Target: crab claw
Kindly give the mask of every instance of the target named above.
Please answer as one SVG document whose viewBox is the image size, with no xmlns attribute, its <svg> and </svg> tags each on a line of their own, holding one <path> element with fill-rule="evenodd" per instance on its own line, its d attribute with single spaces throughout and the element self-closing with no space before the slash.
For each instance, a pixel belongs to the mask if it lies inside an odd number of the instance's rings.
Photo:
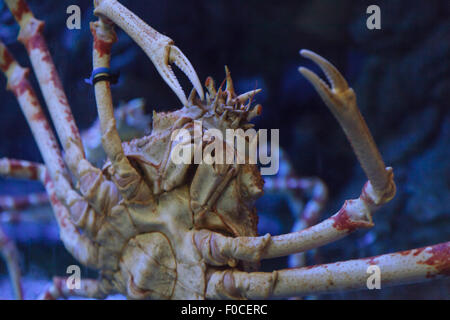
<svg viewBox="0 0 450 320">
<path fill-rule="evenodd" d="M 170 63 L 174 63 L 188 78 L 199 95 L 202 100 L 204 99 L 204 94 L 202 86 L 198 77 L 191 63 L 181 51 L 177 46 L 171 45 L 170 48 L 168 60 Z M 187 105 L 187 101 L 183 91 L 180 86 L 176 78 L 171 69 L 170 65 L 166 64 L 165 66 L 169 72 L 170 76 L 169 80 L 163 77 L 164 79 L 172 89 L 185 106 Z M 161 75 L 162 75 L 161 71 L 157 68 Z"/>
<path fill-rule="evenodd" d="M 162 37 L 167 38 L 166 44 L 162 45 L 157 43 L 155 44 L 156 48 L 152 48 L 148 49 L 144 47 L 144 50 L 152 61 L 161 76 L 164 80 L 174 92 L 182 103 L 186 106 L 189 104 L 184 91 L 180 85 L 170 65 L 172 62 L 186 75 L 203 101 L 204 96 L 203 89 L 199 79 L 191 63 L 177 46 L 172 45 L 173 41 L 162 35 Z"/>
<path fill-rule="evenodd" d="M 299 72 L 312 84 L 323 100 L 333 113 L 334 115 L 340 108 L 340 110 L 351 107 L 356 107 L 356 97 L 352 88 L 349 88 L 347 82 L 341 74 L 329 61 L 313 52 L 308 50 L 301 50 L 300 53 L 302 56 L 311 60 L 319 66 L 326 76 L 331 85 L 331 87 L 314 73 L 309 69 L 302 67 L 299 68 Z"/>
<path fill-rule="evenodd" d="M 313 85 L 325 103 L 334 115 L 344 131 L 353 149 L 373 188 L 373 197 L 374 201 L 377 205 L 389 201 L 395 195 L 395 184 L 393 180 L 393 176 L 389 168 L 386 168 L 384 162 L 364 119 L 359 110 L 356 100 L 356 96 L 352 88 L 348 86 L 347 82 L 336 68 L 328 61 L 322 57 L 308 50 L 301 50 L 300 55 L 313 61 L 322 69 L 331 85 L 331 87 L 311 71 L 303 67 L 299 67 L 299 72 L 306 77 L 309 82 Z"/>
<path fill-rule="evenodd" d="M 172 62 L 183 71 L 193 85 L 202 100 L 204 97 L 203 89 L 196 73 L 192 65 L 183 53 L 173 44 L 173 40 L 168 37 L 161 34 L 148 25 L 131 11 L 115 0 L 96 0 L 94 14 L 107 18 L 112 21 L 127 33 L 144 51 L 153 63 L 161 76 L 185 106 L 189 105 L 185 94 L 178 81 L 170 65 Z"/>
</svg>

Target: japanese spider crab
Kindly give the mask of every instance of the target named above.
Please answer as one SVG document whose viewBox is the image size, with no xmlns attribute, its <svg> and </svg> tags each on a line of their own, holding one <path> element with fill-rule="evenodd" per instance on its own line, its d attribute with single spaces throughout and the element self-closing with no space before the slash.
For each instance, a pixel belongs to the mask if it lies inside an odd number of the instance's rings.
<svg viewBox="0 0 450 320">
<path fill-rule="evenodd" d="M 264 182 L 255 164 L 174 164 L 170 155 L 177 143 L 171 140 L 172 131 L 182 128 L 193 131 L 193 120 L 201 120 L 205 129 L 247 128 L 249 120 L 261 113 L 261 106 L 251 107 L 252 97 L 258 90 L 236 96 L 229 72 L 226 68 L 226 90 L 216 89 L 211 77 L 206 80 L 206 95 L 190 62 L 169 38 L 154 30 L 116 0 L 95 0 L 95 13 L 100 19 L 90 25 L 94 37 L 93 68 L 109 68 L 111 47 L 116 39 L 113 26 L 118 25 L 145 51 L 163 78 L 183 104 L 183 108 L 173 112 L 154 114 L 152 133 L 148 136 L 122 144 L 116 128 L 109 82 L 106 73 L 94 85 L 104 150 L 109 160 L 101 171 L 86 160 L 78 130 L 42 33 L 44 22 L 35 19 L 24 0 L 4 0 L 20 26 L 19 39 L 26 47 L 65 155 L 64 161 L 52 131 L 33 89 L 27 79 L 29 71 L 17 63 L 4 44 L 0 42 L 0 68 L 8 79 L 8 89 L 14 93 L 32 131 L 46 165 L 10 159 L 1 159 L 0 172 L 4 175 L 42 181 L 49 196 L 60 230 L 60 237 L 68 251 L 81 263 L 100 271 L 99 279 L 82 279 L 80 288 L 70 289 L 63 278 L 55 278 L 51 287 L 41 297 L 45 299 L 73 296 L 103 298 L 117 291 L 133 299 L 228 299 L 286 297 L 338 290 L 366 288 L 367 266 L 375 264 L 380 268 L 384 286 L 417 281 L 433 277 L 448 276 L 450 264 L 450 242 L 370 258 L 269 272 L 255 272 L 259 261 L 306 251 L 340 239 L 359 228 L 373 227 L 371 213 L 393 198 L 395 191 L 392 168 L 386 167 L 356 104 L 356 96 L 343 77 L 331 63 L 311 51 L 301 50 L 301 55 L 319 65 L 331 84 L 331 88 L 309 69 L 298 69 L 312 84 L 341 125 L 368 179 L 358 199 L 348 200 L 335 215 L 306 229 L 278 236 L 258 236 L 256 228 L 257 215 L 252 203 L 262 194 Z M 169 66 L 174 62 L 187 76 L 194 87 L 188 99 Z M 207 148 L 211 140 L 200 141 L 201 148 Z M 7 244 L 3 246 L 4 252 L 11 252 Z M 195 142 L 187 141 L 193 148 Z"/>
</svg>

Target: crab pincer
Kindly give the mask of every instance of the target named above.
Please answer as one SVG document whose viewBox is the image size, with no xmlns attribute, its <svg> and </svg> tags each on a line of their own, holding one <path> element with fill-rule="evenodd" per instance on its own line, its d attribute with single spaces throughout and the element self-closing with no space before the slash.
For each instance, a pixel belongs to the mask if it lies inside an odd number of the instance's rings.
<svg viewBox="0 0 450 320">
<path fill-rule="evenodd" d="M 147 24 L 132 12 L 115 0 L 96 0 L 94 14 L 107 18 L 112 21 L 127 33 L 144 51 L 151 60 L 159 73 L 164 80 L 174 92 L 182 103 L 187 106 L 189 102 L 170 65 L 172 63 L 176 65 L 189 79 L 199 96 L 203 101 L 204 95 L 202 85 L 191 63 L 178 47 L 174 46 L 174 41 L 168 37 L 158 32 Z"/>
<path fill-rule="evenodd" d="M 330 83 L 331 87 L 313 72 L 305 67 L 299 67 L 299 71 L 314 87 L 333 114 L 340 120 L 340 113 L 342 113 L 344 108 L 356 108 L 356 97 L 353 89 L 349 87 L 346 80 L 336 68 L 329 61 L 313 52 L 309 50 L 304 49 L 299 52 L 302 56 L 311 60 L 317 64 L 325 74 L 327 79 Z"/>
<path fill-rule="evenodd" d="M 331 85 L 331 87 L 313 72 L 306 68 L 300 66 L 299 71 L 313 86 L 321 97 L 324 102 L 336 118 L 344 131 L 357 157 L 369 180 L 370 184 L 368 191 L 377 206 L 392 199 L 395 194 L 395 184 L 393 180 L 392 168 L 386 168 L 384 162 L 364 119 L 359 110 L 353 89 L 348 86 L 347 82 L 338 70 L 329 61 L 313 52 L 308 50 L 301 50 L 300 54 L 316 63 L 324 73 Z"/>
</svg>

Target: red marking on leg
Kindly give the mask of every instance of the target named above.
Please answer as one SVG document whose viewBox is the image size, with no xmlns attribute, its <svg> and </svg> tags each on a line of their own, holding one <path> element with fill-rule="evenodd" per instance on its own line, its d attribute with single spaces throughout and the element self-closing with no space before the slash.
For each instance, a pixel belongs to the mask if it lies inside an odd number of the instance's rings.
<svg viewBox="0 0 450 320">
<path fill-rule="evenodd" d="M 54 66 L 53 61 L 42 33 L 44 26 L 44 22 L 34 19 L 30 23 L 35 24 L 30 27 L 29 32 L 21 37 L 20 40 L 25 45 L 30 56 L 32 56 L 31 52 L 35 50 L 39 51 L 42 57 L 40 62 L 46 64 L 47 68 L 49 71 L 49 77 L 46 82 L 53 86 L 57 90 L 54 90 L 60 104 L 64 107 L 62 111 L 65 113 L 66 117 L 65 117 L 69 124 L 68 126 L 74 135 L 76 140 L 80 140 L 79 132 L 74 122 L 72 113 L 71 112 L 65 95 L 63 86 L 56 70 Z"/>
<path fill-rule="evenodd" d="M 72 113 L 69 108 L 65 108 L 64 113 L 65 111 L 65 118 L 68 124 L 72 134 L 75 141 L 81 141 L 81 139 L 78 128 L 77 127 L 75 124 L 74 118 Z M 66 100 L 64 100 L 66 106 L 68 107 Z M 62 102 L 61 99 L 60 102 Z"/>
<path fill-rule="evenodd" d="M 38 121 L 36 122 L 46 121 L 46 117 L 42 111 L 43 110 L 40 110 L 34 114 L 31 118 L 32 121 Z"/>
<path fill-rule="evenodd" d="M 42 123 L 43 128 L 48 134 L 47 133 L 48 146 L 53 150 L 59 154 L 59 147 L 55 138 L 53 134 L 53 132 L 47 120 L 47 118 L 43 112 L 39 107 L 38 111 L 32 116 L 31 121 L 40 122 Z M 65 167 L 64 166 L 64 162 L 59 155 L 57 160 L 61 168 Z"/>
<path fill-rule="evenodd" d="M 13 15 L 17 21 L 20 21 L 22 18 L 23 14 L 30 12 L 30 10 L 28 6 L 25 1 L 26 0 L 19 0 L 16 8 L 11 10 Z"/>
<path fill-rule="evenodd" d="M 366 190 L 368 186 L 369 182 L 370 181 L 367 181 L 364 186 L 362 190 L 362 192 L 360 198 L 365 202 L 371 206 L 375 206 L 376 205 L 372 198 L 368 195 Z"/>
<path fill-rule="evenodd" d="M 346 231 L 350 233 L 360 228 L 366 228 L 372 226 L 372 223 L 365 221 L 356 221 L 352 220 L 347 211 L 346 207 L 350 200 L 345 201 L 345 202 L 343 206 L 337 214 L 330 219 L 334 219 L 333 227 L 338 230 L 342 231 Z"/>
<path fill-rule="evenodd" d="M 407 251 L 403 251 L 399 252 L 400 255 L 405 256 L 406 256 L 412 253 L 412 250 L 405 250 Z"/>
<path fill-rule="evenodd" d="M 10 159 L 9 164 L 11 173 L 18 172 L 25 172 L 27 173 L 27 177 L 30 179 L 36 180 L 38 177 L 38 168 L 34 165 L 33 164 L 29 165 L 19 160 Z"/>
<path fill-rule="evenodd" d="M 18 98 L 27 92 L 29 92 L 31 97 L 32 96 L 34 95 L 34 92 L 30 84 L 26 78 L 22 78 L 18 83 L 13 84 L 8 88 L 12 91 L 16 97 L 17 98 Z M 35 104 L 35 102 L 33 101 L 32 101 L 34 106 Z M 33 99 L 31 100 L 35 100 L 36 99 Z"/>
<path fill-rule="evenodd" d="M 426 247 L 422 247 L 424 248 L 421 248 L 409 250 L 398 252 L 400 255 L 405 256 L 412 254 L 414 255 L 412 256 L 417 256 L 421 253 L 426 249 Z"/>
<path fill-rule="evenodd" d="M 61 228 L 64 229 L 67 227 L 67 223 L 66 219 L 62 213 L 63 207 L 61 203 L 57 197 L 54 189 L 53 182 L 48 172 L 49 171 L 47 171 L 44 178 L 44 184 L 49 193 L 49 199 L 51 203 L 55 208 L 55 215 L 58 221 Z"/>
<path fill-rule="evenodd" d="M 338 230 L 345 230 L 349 232 L 349 233 L 352 232 L 358 228 L 358 226 L 353 222 L 351 220 L 346 211 L 341 209 L 338 214 L 337 216 L 333 217 L 334 222 L 332 226 Z"/>
<path fill-rule="evenodd" d="M 422 248 L 416 249 L 413 255 L 416 256 L 418 255 L 426 249 L 426 247 L 424 247 Z"/>
<path fill-rule="evenodd" d="M 112 47 L 112 43 L 104 41 L 100 39 L 98 39 L 95 35 L 94 38 L 94 47 L 97 52 L 98 52 L 99 56 L 100 57 L 101 57 L 106 54 L 107 55 L 109 55 L 111 51 Z"/>
<path fill-rule="evenodd" d="M 65 218 L 60 216 L 59 222 L 61 229 L 66 229 L 67 227 L 67 223 Z"/>
<path fill-rule="evenodd" d="M 24 35 L 19 39 L 25 46 L 30 55 L 32 50 L 38 50 L 44 53 L 48 51 L 47 46 L 42 34 L 45 24 L 43 21 L 37 20 L 35 19 L 30 22 L 34 24 L 30 28 L 28 33 Z M 44 60 L 48 61 L 49 57 L 44 54 Z"/>
<path fill-rule="evenodd" d="M 34 165 L 31 165 L 29 168 L 31 177 L 29 177 L 33 180 L 37 180 L 39 178 L 38 175 L 38 167 Z"/>
<path fill-rule="evenodd" d="M 79 131 L 75 124 L 72 112 L 70 111 L 66 96 L 65 95 L 63 86 L 58 74 L 53 64 L 52 59 L 48 50 L 46 46 L 45 41 L 41 35 L 37 35 L 32 38 L 36 38 L 36 43 L 40 43 L 38 46 L 43 54 L 42 62 L 47 64 L 50 71 L 50 77 L 48 82 L 56 88 L 55 93 L 57 95 L 59 104 L 63 106 L 63 111 L 65 115 L 65 119 L 69 125 L 68 126 L 70 129 L 76 140 L 80 140 Z"/>
<path fill-rule="evenodd" d="M 28 174 L 28 178 L 34 180 L 38 179 L 38 168 L 34 165 L 33 164 L 29 165 L 19 160 L 11 160 L 10 163 L 10 168 L 11 172 L 17 171 L 15 172 L 26 171 Z"/>
<path fill-rule="evenodd" d="M 59 200 L 58 199 L 55 193 L 52 193 L 51 198 L 50 196 L 50 201 L 55 204 L 56 202 L 57 204 Z"/>
<path fill-rule="evenodd" d="M 419 261 L 418 264 L 426 264 L 432 266 L 437 270 L 440 275 L 450 276 L 450 244 L 448 241 L 447 243 L 439 244 L 431 247 L 430 253 L 431 257 L 424 261 Z M 433 275 L 427 275 L 427 279 L 433 277 Z M 422 252 L 423 250 L 426 248 L 422 248 Z"/>
<path fill-rule="evenodd" d="M 32 50 L 38 50 L 42 55 L 42 63 L 47 64 L 50 71 L 50 76 L 49 81 L 58 91 L 58 98 L 59 102 L 65 106 L 68 106 L 67 100 L 63 94 L 64 90 L 61 82 L 53 63 L 52 58 L 50 54 L 44 38 L 42 34 L 42 31 L 44 27 L 44 22 L 36 20 L 38 24 L 32 32 L 29 32 L 32 34 L 22 38 L 21 40 L 25 45 L 30 56 Z"/>
<path fill-rule="evenodd" d="M 57 72 L 53 66 L 53 64 L 48 64 L 51 66 L 50 69 L 51 70 L 50 73 L 51 77 L 50 80 L 53 85 L 60 91 L 60 95 L 58 95 L 58 99 L 61 104 L 65 106 L 69 106 L 68 105 L 66 98 L 63 95 L 64 90 L 60 79 L 57 73 Z M 49 59 L 51 59 L 51 58 L 48 53 Z"/>
<path fill-rule="evenodd" d="M 379 257 L 380 256 L 375 256 L 373 257 L 372 257 L 365 259 L 369 265 L 377 265 L 380 263 L 375 259 Z"/>
<path fill-rule="evenodd" d="M 47 190 L 51 190 L 51 192 L 49 194 L 50 198 L 50 202 L 54 205 L 60 204 L 59 203 L 59 201 L 55 194 L 54 189 L 53 182 L 50 175 L 47 170 L 44 179 L 44 185 Z"/>
<path fill-rule="evenodd" d="M 24 167 L 23 162 L 19 160 L 11 159 L 9 162 L 9 164 L 11 172 L 18 171 L 22 170 Z"/>
<path fill-rule="evenodd" d="M 2 62 L 0 65 L 0 69 L 4 72 L 6 72 L 9 68 L 11 64 L 14 60 L 12 56 L 9 51 L 5 48 L 3 52 Z"/>
<path fill-rule="evenodd" d="M 48 188 L 47 187 L 51 182 L 52 184 L 52 180 L 50 176 L 50 175 L 47 170 L 46 170 L 44 178 L 44 187 Z"/>
<path fill-rule="evenodd" d="M 48 131 L 47 140 L 48 138 L 50 148 L 58 154 L 57 160 L 59 165 L 60 165 L 60 168 L 64 168 L 64 163 L 60 155 L 59 151 L 59 147 L 55 137 L 53 134 L 53 132 L 46 118 L 45 117 L 43 122 L 44 126 L 44 129 L 47 133 Z"/>
<path fill-rule="evenodd" d="M 0 211 L 3 211 L 11 209 L 22 209 L 28 205 L 29 203 L 28 198 L 23 196 L 16 196 L 12 197 L 9 196 L 5 197 L 0 197 Z"/>
<path fill-rule="evenodd" d="M 109 55 L 111 52 L 112 47 L 113 43 L 117 40 L 114 38 L 105 40 L 100 38 L 97 34 L 95 27 L 91 24 L 91 32 L 94 38 L 94 49 L 98 54 L 100 58 L 104 55 Z"/>
<path fill-rule="evenodd" d="M 57 161 L 61 170 L 65 166 L 63 161 L 61 157 L 59 155 L 59 147 L 55 137 L 54 138 L 53 132 L 48 122 L 46 117 L 40 108 L 38 108 L 38 111 L 32 116 L 31 121 L 40 122 L 47 135 L 46 134 L 47 144 L 45 145 L 58 154 Z"/>
</svg>

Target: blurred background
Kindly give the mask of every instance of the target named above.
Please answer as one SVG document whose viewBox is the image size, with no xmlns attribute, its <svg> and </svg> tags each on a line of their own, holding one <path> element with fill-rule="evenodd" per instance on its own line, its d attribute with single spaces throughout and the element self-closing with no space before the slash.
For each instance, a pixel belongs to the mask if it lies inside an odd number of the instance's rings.
<svg viewBox="0 0 450 320">
<path fill-rule="evenodd" d="M 449 112 L 450 90 L 450 2 L 446 0 L 423 1 L 299 0 L 294 1 L 228 0 L 178 1 L 168 0 L 120 1 L 160 32 L 170 37 L 190 60 L 202 81 L 211 75 L 219 84 L 225 76 L 224 64 L 230 68 L 238 93 L 258 87 L 264 90 L 255 99 L 263 105 L 263 115 L 254 121 L 257 128 L 280 129 L 280 145 L 289 157 L 298 176 L 319 176 L 329 187 L 329 199 L 322 218 L 328 218 L 340 208 L 344 200 L 357 197 L 365 181 L 365 177 L 340 127 L 310 85 L 296 70 L 301 65 L 319 72 L 310 62 L 300 57 L 298 51 L 303 48 L 313 50 L 328 59 L 340 70 L 357 93 L 358 104 L 372 132 L 387 165 L 394 168 L 397 191 L 396 198 L 374 215 L 375 227 L 371 230 L 358 231 L 343 240 L 321 248 L 310 263 L 323 263 L 370 256 L 448 241 L 450 237 L 450 117 Z M 96 19 L 92 13 L 92 1 L 29 1 L 36 17 L 46 21 L 45 34 L 79 128 L 84 131 L 96 120 L 96 110 L 92 88 L 83 82 L 91 73 L 92 40 L 88 23 Z M 15 241 L 19 249 L 26 298 L 34 299 L 54 275 L 64 276 L 68 265 L 77 264 L 60 243 L 54 223 L 11 223 L 1 220 L 5 232 Z M 113 89 L 114 100 L 118 102 L 141 97 L 146 99 L 146 112 L 172 110 L 180 105 L 177 99 L 145 55 L 122 31 L 118 31 L 119 40 L 113 50 L 112 68 L 121 72 L 120 82 Z M 2 89 L 0 93 L 0 157 L 42 161 L 29 129 L 12 94 Z M 325 299 L 450 299 L 450 280 L 369 291 L 347 292 L 310 297 Z M 258 203 L 261 233 L 288 233 L 294 223 L 288 197 L 282 193 L 264 196 Z M 23 66 L 30 66 L 25 49 L 16 40 L 18 29 L 5 5 L 0 1 L 0 36 Z M 0 179 L 0 196 L 25 194 L 44 190 L 38 183 Z M 83 22 L 80 30 L 67 30 L 66 25 L 66 8 L 72 4 L 80 5 Z M 375 3 L 381 8 L 381 30 L 368 30 L 366 26 L 366 8 Z M 5 264 L 0 259 L 0 299 L 11 299 L 12 292 Z M 262 264 L 264 270 L 287 267 L 286 258 Z M 183 86 L 188 93 L 191 87 L 182 74 L 177 72 Z M 95 275 L 93 271 L 82 268 L 82 276 Z M 5 77 L 0 77 L 0 88 L 6 87 Z"/>
</svg>

